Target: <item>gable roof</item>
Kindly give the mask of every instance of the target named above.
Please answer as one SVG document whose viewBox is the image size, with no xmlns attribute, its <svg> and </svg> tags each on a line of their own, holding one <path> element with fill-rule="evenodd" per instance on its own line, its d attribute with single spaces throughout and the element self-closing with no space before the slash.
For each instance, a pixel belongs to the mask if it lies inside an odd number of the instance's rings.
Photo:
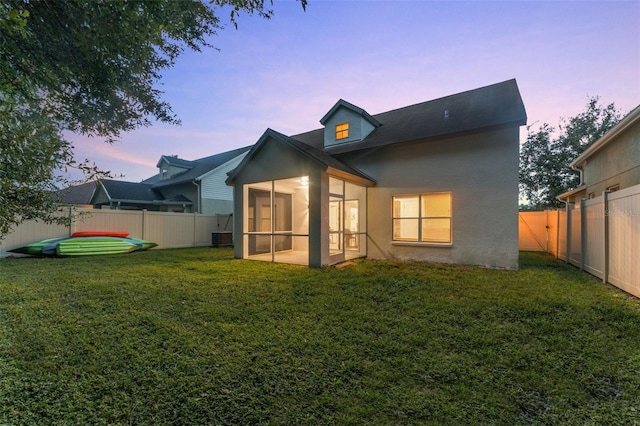
<svg viewBox="0 0 640 426">
<path fill-rule="evenodd" d="M 350 175 L 370 184 L 375 184 L 374 180 L 360 171 L 352 167 L 345 164 L 323 151 L 269 128 L 265 131 L 261 137 L 237 167 L 229 172 L 226 181 L 227 184 L 232 184 L 236 177 L 241 171 L 256 155 L 262 147 L 270 140 L 275 140 L 288 146 L 314 161 L 318 164 L 326 169 L 330 169 L 336 172 Z"/>
<path fill-rule="evenodd" d="M 90 204 L 94 193 L 96 189 L 97 182 L 91 181 L 79 185 L 73 186 L 57 191 L 54 196 L 56 202 L 67 204 Z"/>
<path fill-rule="evenodd" d="M 160 173 L 142 182 L 153 185 L 153 188 L 159 188 L 191 181 L 196 180 L 205 174 L 236 157 L 250 150 L 251 146 L 240 148 L 191 161 L 185 160 L 170 156 L 162 156 L 158 164 L 164 159 L 171 162 L 172 164 L 189 169 L 184 172 L 167 179 L 161 179 Z"/>
<path fill-rule="evenodd" d="M 127 200 L 146 201 L 150 202 L 164 199 L 161 193 L 153 189 L 151 184 L 140 183 L 104 179 L 99 182 L 110 200 Z"/>
<path fill-rule="evenodd" d="M 429 101 L 373 115 L 372 118 L 382 124 L 363 140 L 329 147 L 325 150 L 332 155 L 406 142 L 453 136 L 508 126 L 518 126 L 526 124 L 526 113 L 515 78 L 503 82 L 471 90 Z M 319 149 L 324 149 L 324 138 L 323 129 L 318 129 L 291 137 Z"/>
<path fill-rule="evenodd" d="M 326 121 L 340 108 L 345 108 L 350 110 L 360 115 L 368 121 L 375 127 L 382 125 L 378 121 L 363 109 L 352 104 L 342 99 L 340 99 L 320 120 L 321 124 L 325 125 Z"/>
<path fill-rule="evenodd" d="M 181 159 L 176 156 L 178 155 L 162 155 L 157 164 L 156 167 L 160 167 L 160 166 L 163 161 L 171 165 L 188 169 L 193 167 L 193 161 Z"/>
<path fill-rule="evenodd" d="M 192 201 L 182 195 L 177 195 L 172 197 L 166 198 L 150 184 L 121 181 L 105 179 L 101 179 L 98 184 L 102 187 L 110 202 L 125 202 L 141 204 L 192 204 Z"/>
<path fill-rule="evenodd" d="M 363 140 L 328 147 L 324 148 L 324 128 L 318 129 L 289 137 L 268 128 L 258 141 L 236 168 L 228 173 L 227 184 L 232 184 L 239 173 L 255 156 L 258 151 L 269 138 L 285 143 L 325 167 L 353 175 L 375 184 L 375 180 L 354 168 L 340 161 L 335 155 L 361 150 L 370 149 L 400 143 L 454 136 L 512 126 L 520 126 L 526 124 L 526 113 L 515 78 L 503 82 L 433 100 L 370 116 L 364 110 L 340 99 L 321 120 L 322 124 L 340 107 L 348 108 L 361 114 L 366 114 L 378 127 Z"/>
</svg>

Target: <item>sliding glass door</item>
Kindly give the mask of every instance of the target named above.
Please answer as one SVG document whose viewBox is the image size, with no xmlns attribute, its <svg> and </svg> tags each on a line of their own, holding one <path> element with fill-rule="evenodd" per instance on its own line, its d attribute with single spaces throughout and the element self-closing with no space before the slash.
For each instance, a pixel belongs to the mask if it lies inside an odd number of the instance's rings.
<svg viewBox="0 0 640 426">
<path fill-rule="evenodd" d="M 366 188 L 334 177 L 329 177 L 329 253 L 332 263 L 353 258 L 366 256 Z"/>
</svg>

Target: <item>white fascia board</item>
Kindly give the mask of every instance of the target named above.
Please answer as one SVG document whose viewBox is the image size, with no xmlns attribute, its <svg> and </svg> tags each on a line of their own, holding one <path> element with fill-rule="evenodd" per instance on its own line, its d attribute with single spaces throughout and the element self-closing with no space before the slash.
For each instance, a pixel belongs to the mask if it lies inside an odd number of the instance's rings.
<svg viewBox="0 0 640 426">
<path fill-rule="evenodd" d="M 588 187 L 584 184 L 579 186 L 578 187 L 567 191 L 557 196 L 556 195 L 556 199 L 560 201 L 564 201 L 569 197 L 586 189 Z"/>
<path fill-rule="evenodd" d="M 108 199 L 111 200 L 111 197 L 108 191 L 104 185 L 102 179 L 99 180 L 99 185 L 101 186 L 105 193 Z M 94 189 L 94 194 L 92 194 L 92 199 L 95 194 L 95 190 Z"/>
<path fill-rule="evenodd" d="M 247 155 L 249 151 L 245 151 L 245 152 L 233 158 L 213 169 L 212 169 L 205 173 L 195 178 L 194 180 L 199 181 L 201 181 L 221 169 L 230 165 L 236 165 Z"/>
</svg>

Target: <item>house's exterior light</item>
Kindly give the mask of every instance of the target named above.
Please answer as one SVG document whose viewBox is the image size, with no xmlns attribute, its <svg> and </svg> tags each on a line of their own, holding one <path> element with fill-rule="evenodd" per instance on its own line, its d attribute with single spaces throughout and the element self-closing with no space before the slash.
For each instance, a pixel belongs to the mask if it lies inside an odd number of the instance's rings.
<svg viewBox="0 0 640 426">
<path fill-rule="evenodd" d="M 302 178 L 301 176 L 300 182 L 303 187 L 308 187 L 309 183 L 309 178 L 307 176 L 303 176 Z"/>
</svg>

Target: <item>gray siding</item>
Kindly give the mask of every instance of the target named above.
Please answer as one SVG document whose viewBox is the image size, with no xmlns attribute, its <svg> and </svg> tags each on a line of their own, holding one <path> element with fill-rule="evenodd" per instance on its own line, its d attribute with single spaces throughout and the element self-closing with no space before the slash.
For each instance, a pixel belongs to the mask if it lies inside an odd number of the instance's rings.
<svg viewBox="0 0 640 426">
<path fill-rule="evenodd" d="M 640 184 L 640 123 L 637 123 L 589 157 L 583 167 L 584 177 L 584 182 L 587 186 L 585 194 L 593 193 L 597 197 L 610 186 L 619 184 L 621 189 Z"/>
<path fill-rule="evenodd" d="M 357 141 L 364 139 L 367 135 L 373 131 L 375 127 L 363 117 L 359 114 L 346 108 L 340 108 L 325 122 L 324 141 L 324 146 L 326 147 Z M 339 124 L 349 122 L 349 137 L 344 139 L 336 140 L 335 137 L 335 126 Z"/>
<path fill-rule="evenodd" d="M 191 182 L 185 182 L 185 183 L 163 187 L 159 189 L 162 193 L 162 194 L 167 200 L 173 197 L 182 195 L 188 199 L 193 203 L 191 206 L 186 206 L 186 212 L 198 212 L 199 207 L 198 204 L 198 190 L 196 186 Z"/>
<path fill-rule="evenodd" d="M 239 164 L 246 154 L 245 153 L 229 161 L 203 176 L 201 182 L 201 196 L 202 200 L 201 213 L 206 214 L 228 214 L 233 213 L 233 191 L 232 187 L 226 185 L 225 181 L 227 177 L 227 173 L 235 168 Z"/>
</svg>

